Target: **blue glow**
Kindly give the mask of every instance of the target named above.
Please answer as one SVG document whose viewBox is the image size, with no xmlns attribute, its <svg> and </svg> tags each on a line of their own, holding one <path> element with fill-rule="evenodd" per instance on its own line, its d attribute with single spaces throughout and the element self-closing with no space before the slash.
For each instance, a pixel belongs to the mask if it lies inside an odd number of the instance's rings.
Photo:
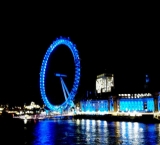
<svg viewBox="0 0 160 145">
<path fill-rule="evenodd" d="M 149 78 L 147 74 L 146 77 L 146 83 L 149 83 Z"/>
<path fill-rule="evenodd" d="M 160 96 L 158 96 L 158 111 L 160 111 Z"/>
<path fill-rule="evenodd" d="M 34 129 L 34 133 L 33 131 L 35 138 L 33 142 L 34 145 L 44 144 L 51 145 L 54 143 L 51 143 L 56 141 L 56 134 L 55 129 L 56 131 L 55 125 L 56 127 L 55 123 L 54 123 L 50 121 L 45 120 L 45 121 L 38 122 L 35 127 Z"/>
<path fill-rule="evenodd" d="M 150 82 L 149 81 L 149 78 L 146 78 L 146 83 Z"/>
<path fill-rule="evenodd" d="M 120 99 L 120 106 L 119 104 L 120 108 L 120 111 L 124 111 L 125 112 L 129 111 L 132 112 L 134 111 L 141 112 L 145 111 L 144 104 L 145 103 L 146 103 L 146 107 L 147 111 L 152 112 L 154 111 L 154 103 L 153 98 L 145 98 L 137 99 L 139 98 L 135 99 L 137 98 L 133 99 Z"/>
<path fill-rule="evenodd" d="M 53 42 L 48 49 L 46 53 L 42 62 L 40 73 L 40 90 L 42 98 L 44 103 L 50 110 L 55 111 L 60 111 L 66 109 L 69 105 L 70 107 L 71 102 L 73 102 L 73 100 L 77 92 L 78 87 L 80 79 L 80 61 L 79 57 L 78 52 L 75 45 L 68 39 L 60 37 L 58 40 L 58 38 L 54 41 Z M 73 55 L 74 59 L 75 69 L 75 76 L 73 86 L 71 90 L 70 94 L 66 101 L 60 105 L 54 106 L 56 105 L 53 105 L 48 101 L 45 90 L 45 74 L 48 60 L 50 56 L 50 55 L 57 46 L 62 45 L 62 44 L 67 46 L 71 51 Z"/>
<path fill-rule="evenodd" d="M 55 76 L 60 77 L 67 77 L 67 75 L 56 73 Z"/>
<path fill-rule="evenodd" d="M 106 112 L 107 111 L 108 113 L 108 101 L 104 100 L 101 100 L 97 101 L 82 101 L 80 102 L 81 106 L 81 111 L 84 112 L 93 112 L 91 113 L 98 112 Z"/>
<path fill-rule="evenodd" d="M 110 99 L 110 111 L 114 111 L 114 104 L 113 99 Z"/>
<path fill-rule="evenodd" d="M 65 98 L 65 100 L 67 100 L 67 96 L 65 90 L 63 83 L 63 79 L 61 78 L 60 77 L 62 88 Z"/>
</svg>

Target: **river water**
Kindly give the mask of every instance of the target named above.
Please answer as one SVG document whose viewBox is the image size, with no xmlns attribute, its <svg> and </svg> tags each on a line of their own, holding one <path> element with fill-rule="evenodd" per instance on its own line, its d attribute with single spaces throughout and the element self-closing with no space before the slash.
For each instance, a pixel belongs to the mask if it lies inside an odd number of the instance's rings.
<svg viewBox="0 0 160 145">
<path fill-rule="evenodd" d="M 9 127 L 5 137 L 7 134 L 7 139 L 14 144 L 37 145 L 120 145 L 118 144 L 127 145 L 156 145 L 160 144 L 160 123 L 150 124 L 134 122 L 112 122 L 97 120 L 84 120 L 86 119 L 78 120 L 80 119 L 74 120 L 56 120 L 49 120 L 29 121 L 24 123 L 21 127 L 21 129 L 17 130 L 18 125 L 14 129 L 17 129 L 13 131 L 13 125 L 9 131 Z M 1 140 L 1 143 L 8 144 Z M 4 133 L 1 137 L 1 139 L 4 137 Z M 21 143 L 19 142 L 21 139 Z"/>
</svg>

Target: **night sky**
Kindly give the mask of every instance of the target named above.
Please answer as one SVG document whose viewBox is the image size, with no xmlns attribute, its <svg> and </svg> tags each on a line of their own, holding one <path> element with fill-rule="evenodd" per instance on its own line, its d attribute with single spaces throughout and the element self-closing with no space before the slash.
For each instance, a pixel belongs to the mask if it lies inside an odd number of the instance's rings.
<svg viewBox="0 0 160 145">
<path fill-rule="evenodd" d="M 126 90 L 132 88 L 143 88 L 144 76 L 147 72 L 150 75 L 152 83 L 155 88 L 160 90 L 158 84 L 160 80 L 160 75 L 159 61 L 160 57 L 159 52 L 159 22 L 155 15 L 156 12 L 142 11 L 137 12 L 137 10 L 122 10 L 116 11 L 107 9 L 104 5 L 99 6 L 96 4 L 92 5 L 82 5 L 70 6 L 64 3 L 60 5 L 56 4 L 48 6 L 44 6 L 41 2 L 41 4 L 24 5 L 21 7 L 9 5 L 1 12 L 1 17 L 0 36 L 1 34 L 0 44 L 1 86 L 0 104 L 6 103 L 13 104 L 20 104 L 29 103 L 32 101 L 42 104 L 39 87 L 39 74 L 42 61 L 46 51 L 50 45 L 59 36 L 70 37 L 71 41 L 76 44 L 81 60 L 81 79 L 77 97 L 81 97 L 85 95 L 87 90 L 94 91 L 95 87 L 95 82 L 96 76 L 104 72 L 109 73 L 114 73 L 116 78 L 115 83 L 115 87 L 120 90 Z M 63 101 L 62 92 L 59 79 L 52 75 L 56 72 L 65 73 L 69 76 L 64 80 L 70 90 L 71 89 L 74 71 L 74 65 L 71 52 L 64 46 L 59 46 L 51 56 L 49 60 L 49 66 L 47 70 L 47 95 L 50 95 L 49 100 L 53 103 L 59 103 Z"/>
</svg>

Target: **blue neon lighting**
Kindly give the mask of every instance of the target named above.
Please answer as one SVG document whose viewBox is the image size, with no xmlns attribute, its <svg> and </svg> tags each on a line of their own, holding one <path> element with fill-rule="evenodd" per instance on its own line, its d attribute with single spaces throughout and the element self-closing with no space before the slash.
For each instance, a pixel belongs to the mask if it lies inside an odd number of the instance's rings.
<svg viewBox="0 0 160 145">
<path fill-rule="evenodd" d="M 108 112 L 108 101 L 106 100 L 101 100 L 97 101 L 81 101 L 80 103 L 81 107 L 81 111 L 84 112 L 92 112 L 90 113 L 99 112 Z"/>
<path fill-rule="evenodd" d="M 56 73 L 55 76 L 60 77 L 67 77 L 67 75 Z"/>
<path fill-rule="evenodd" d="M 146 104 L 146 110 L 150 112 L 153 112 L 154 110 L 154 102 L 153 98 L 144 98 L 140 99 L 120 99 L 120 105 L 119 103 L 120 109 L 120 111 L 128 112 L 128 111 L 132 112 L 134 111 L 141 112 L 145 111 L 145 102 Z"/>
<path fill-rule="evenodd" d="M 126 112 L 153 112 L 154 110 L 154 102 L 153 98 L 134 98 L 132 99 L 128 98 L 123 98 L 119 100 L 119 111 Z M 80 104 L 82 113 L 83 112 L 91 113 L 98 112 L 103 112 L 114 111 L 114 108 L 112 100 L 108 101 L 109 100 L 92 100 L 90 101 L 81 101 Z M 160 95 L 159 97 L 159 111 L 160 109 Z M 111 108 L 110 109 L 110 110 L 107 109 Z"/>
<path fill-rule="evenodd" d="M 148 75 L 146 75 L 146 83 L 150 83 L 148 82 L 150 81 Z"/>
<path fill-rule="evenodd" d="M 66 108 L 71 105 L 75 96 L 76 95 L 79 84 L 80 78 L 80 61 L 78 51 L 76 48 L 76 45 L 72 43 L 69 39 L 70 38 L 65 38 L 59 37 L 61 38 L 58 38 L 54 41 L 53 42 L 48 49 L 46 53 L 42 62 L 40 73 L 40 90 L 42 98 L 44 103 L 50 110 L 55 111 L 60 111 Z M 73 86 L 71 90 L 70 94 L 66 101 L 60 105 L 54 106 L 56 105 L 53 105 L 48 101 L 45 90 L 45 74 L 48 60 L 50 56 L 50 55 L 57 46 L 59 46 L 60 45 L 66 45 L 71 51 L 74 58 L 75 70 L 75 76 Z"/>
<path fill-rule="evenodd" d="M 160 111 L 160 94 L 158 97 L 158 111 Z"/>
<path fill-rule="evenodd" d="M 67 99 L 67 97 L 65 89 L 63 83 L 63 79 L 61 78 L 60 77 L 62 88 L 65 98 L 66 101 Z"/>
</svg>

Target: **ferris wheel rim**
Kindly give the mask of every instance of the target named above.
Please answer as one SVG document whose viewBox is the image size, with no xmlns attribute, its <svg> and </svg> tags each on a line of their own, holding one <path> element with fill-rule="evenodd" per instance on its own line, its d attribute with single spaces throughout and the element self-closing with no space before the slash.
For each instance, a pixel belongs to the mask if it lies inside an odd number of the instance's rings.
<svg viewBox="0 0 160 145">
<path fill-rule="evenodd" d="M 78 51 L 76 48 L 76 45 L 71 42 L 68 38 L 64 38 L 60 37 L 61 38 L 58 38 L 54 41 L 52 43 L 47 50 L 44 56 L 41 67 L 40 74 L 40 91 L 42 99 L 44 103 L 50 110 L 54 111 L 62 109 L 65 109 L 69 104 L 70 106 L 70 102 L 73 101 L 74 98 L 77 92 L 79 84 L 80 78 L 80 61 Z M 68 47 L 72 53 L 74 60 L 75 68 L 75 72 L 73 86 L 70 92 L 70 94 L 66 101 L 65 101 L 60 105 L 55 105 L 51 104 L 48 100 L 48 98 L 46 94 L 45 85 L 45 79 L 46 69 L 48 61 L 49 58 L 51 54 L 57 46 L 62 45 L 62 44 Z"/>
</svg>

